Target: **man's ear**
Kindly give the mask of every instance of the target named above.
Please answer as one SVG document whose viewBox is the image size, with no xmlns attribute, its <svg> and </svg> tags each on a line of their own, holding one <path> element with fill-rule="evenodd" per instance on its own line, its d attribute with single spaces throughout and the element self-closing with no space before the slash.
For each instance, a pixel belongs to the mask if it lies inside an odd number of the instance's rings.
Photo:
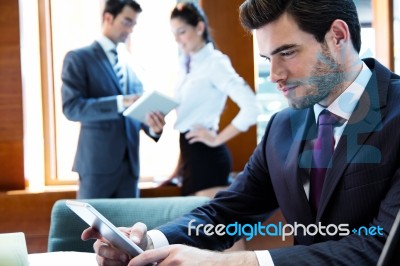
<svg viewBox="0 0 400 266">
<path fill-rule="evenodd" d="M 351 38 L 349 30 L 347 23 L 342 20 L 338 19 L 334 21 L 333 21 L 331 25 L 330 32 L 330 37 L 332 38 L 334 45 L 340 45 L 344 43 L 351 42 Z"/>
<path fill-rule="evenodd" d="M 103 23 L 106 22 L 111 23 L 113 19 L 113 15 L 111 13 L 105 12 L 103 15 Z"/>
</svg>

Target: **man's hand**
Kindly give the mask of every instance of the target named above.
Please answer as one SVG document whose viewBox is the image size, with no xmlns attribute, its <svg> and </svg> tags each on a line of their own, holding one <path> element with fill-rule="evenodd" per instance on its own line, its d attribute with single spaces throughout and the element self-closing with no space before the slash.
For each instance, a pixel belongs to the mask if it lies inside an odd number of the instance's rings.
<svg viewBox="0 0 400 266">
<path fill-rule="evenodd" d="M 230 253 L 222 253 L 199 249 L 183 245 L 172 245 L 156 249 L 148 250 L 132 259 L 128 265 L 131 266 L 141 266 L 150 265 L 155 262 L 157 266 L 165 266 L 170 265 L 179 266 L 212 266 L 224 266 L 228 265 L 233 266 L 235 265 L 258 266 L 258 262 L 255 253 L 250 251 Z"/>
<path fill-rule="evenodd" d="M 147 232 L 147 226 L 143 223 L 139 222 L 134 225 L 134 226 L 130 228 L 128 237 L 136 244 L 144 250 L 152 249 L 153 248 L 153 244 L 151 240 L 152 239 L 148 237 Z"/>
<path fill-rule="evenodd" d="M 153 131 L 154 133 L 159 135 L 162 133 L 164 125 L 165 125 L 165 121 L 164 119 L 165 115 L 160 112 L 152 112 L 146 115 L 146 121 L 149 126 Z"/>
<path fill-rule="evenodd" d="M 132 94 L 130 95 L 124 95 L 123 98 L 123 106 L 126 108 L 130 106 L 132 104 L 138 99 L 142 96 L 138 94 Z"/>
<path fill-rule="evenodd" d="M 92 227 L 89 227 L 83 231 L 81 236 L 82 240 L 97 239 L 93 246 L 95 253 L 97 254 L 96 259 L 99 265 L 105 266 L 110 265 L 127 265 L 131 258 L 131 256 L 111 245 L 107 240 L 103 238 L 97 230 Z M 120 230 L 136 244 L 141 248 L 145 250 L 152 247 L 152 243 L 147 234 L 147 228 L 145 224 L 141 223 L 136 223 L 133 227 L 129 228 L 123 227 L 119 227 L 119 231 Z"/>
</svg>

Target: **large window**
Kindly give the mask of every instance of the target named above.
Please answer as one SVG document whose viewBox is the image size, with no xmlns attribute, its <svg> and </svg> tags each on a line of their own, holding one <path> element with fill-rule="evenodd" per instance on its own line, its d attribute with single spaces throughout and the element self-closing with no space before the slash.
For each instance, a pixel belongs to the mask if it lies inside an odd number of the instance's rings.
<svg viewBox="0 0 400 266">
<path fill-rule="evenodd" d="M 48 73 L 53 75 L 53 84 L 49 84 L 48 89 L 53 91 L 53 97 L 47 101 L 54 101 L 54 128 L 50 126 L 47 130 L 49 135 L 54 133 L 55 148 L 50 156 L 55 157 L 52 163 L 56 163 L 53 173 L 50 173 L 48 181 L 58 180 L 63 181 L 77 180 L 77 174 L 71 171 L 79 132 L 79 123 L 68 121 L 64 116 L 62 112 L 61 93 L 61 72 L 64 56 L 69 50 L 90 44 L 96 38 L 101 34 L 101 15 L 102 5 L 101 1 L 91 1 L 71 0 L 67 1 L 49 0 L 49 13 L 42 15 L 49 15 L 50 19 L 51 35 L 42 36 L 41 42 L 45 38 L 50 38 L 52 46 L 50 47 L 52 52 L 52 74 L 51 69 L 47 69 Z M 51 118 L 48 113 L 47 118 Z"/>
<path fill-rule="evenodd" d="M 32 186 L 39 186 L 44 183 L 41 177 L 46 176 L 46 184 L 74 184 L 77 179 L 77 174 L 71 171 L 79 132 L 79 123 L 68 121 L 62 113 L 61 100 L 61 72 L 64 56 L 69 50 L 84 46 L 89 45 L 101 34 L 101 15 L 105 0 L 71 0 L 67 1 L 59 0 L 41 0 L 35 1 L 21 0 L 21 14 L 30 14 L 30 18 L 26 15 L 23 22 L 23 50 L 26 69 L 23 69 L 24 84 L 25 134 L 25 149 L 26 175 Z M 169 15 L 176 1 L 172 0 L 138 0 L 142 7 L 143 11 L 127 45 L 132 54 L 132 63 L 136 66 L 144 84 L 145 90 L 159 90 L 166 94 L 172 95 L 175 78 L 178 50 L 170 30 L 169 21 Z M 179 152 L 178 133 L 173 130 L 174 112 L 166 117 L 167 124 L 162 137 L 157 144 L 142 133 L 140 146 L 141 172 L 142 177 L 153 177 L 169 175 L 175 167 Z"/>
</svg>

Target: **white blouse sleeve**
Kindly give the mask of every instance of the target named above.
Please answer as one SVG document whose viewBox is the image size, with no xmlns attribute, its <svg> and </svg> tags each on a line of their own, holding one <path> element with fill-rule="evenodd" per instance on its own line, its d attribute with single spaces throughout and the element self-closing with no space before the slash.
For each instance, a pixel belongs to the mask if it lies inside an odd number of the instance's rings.
<svg viewBox="0 0 400 266">
<path fill-rule="evenodd" d="M 232 66 L 230 60 L 226 55 L 221 54 L 214 57 L 212 64 L 210 64 L 211 69 L 210 73 L 212 73 L 211 79 L 214 86 L 229 96 L 233 102 L 234 102 L 239 106 L 240 110 L 231 123 L 239 130 L 243 132 L 248 130 L 248 128 L 257 122 L 257 116 L 261 113 L 261 108 L 258 102 L 257 102 L 255 94 L 243 78 L 239 76 Z"/>
</svg>

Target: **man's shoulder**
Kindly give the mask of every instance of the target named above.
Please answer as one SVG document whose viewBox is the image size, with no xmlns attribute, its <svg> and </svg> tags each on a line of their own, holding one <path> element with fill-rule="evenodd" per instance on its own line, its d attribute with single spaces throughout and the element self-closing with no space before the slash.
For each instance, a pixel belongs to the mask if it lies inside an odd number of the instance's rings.
<svg viewBox="0 0 400 266">
<path fill-rule="evenodd" d="M 397 74 L 393 72 L 388 68 L 378 61 L 377 59 L 373 58 L 365 58 L 361 60 L 368 66 L 368 67 L 371 71 L 376 73 L 376 74 L 380 80 L 385 78 L 392 81 L 398 82 L 399 79 L 400 81 L 400 75 Z"/>
<path fill-rule="evenodd" d="M 92 44 L 84 46 L 70 50 L 69 53 L 72 53 L 80 55 L 86 55 L 91 54 L 95 51 L 102 48 L 100 46 L 97 42 L 93 42 Z"/>
<path fill-rule="evenodd" d="M 69 62 L 90 61 L 94 59 L 100 50 L 102 48 L 95 42 L 90 45 L 89 45 L 71 50 L 67 52 L 65 56 L 65 60 Z"/>
<path fill-rule="evenodd" d="M 372 72 L 376 79 L 379 86 L 380 90 L 381 97 L 385 97 L 383 98 L 386 99 L 387 95 L 391 95 L 392 98 L 395 94 L 396 99 L 400 93 L 400 75 L 393 72 L 377 60 L 373 58 L 365 58 L 363 60 Z"/>
</svg>

